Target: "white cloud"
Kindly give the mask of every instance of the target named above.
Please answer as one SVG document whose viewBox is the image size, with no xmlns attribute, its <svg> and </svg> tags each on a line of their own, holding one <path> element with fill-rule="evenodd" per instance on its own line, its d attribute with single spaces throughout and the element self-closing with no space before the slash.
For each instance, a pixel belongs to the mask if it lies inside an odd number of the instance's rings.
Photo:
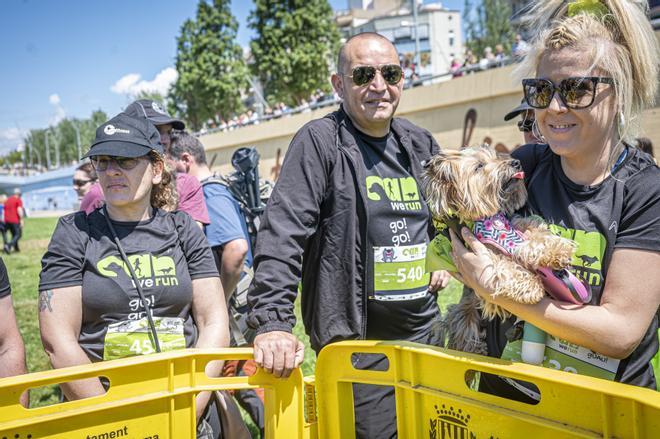
<svg viewBox="0 0 660 439">
<path fill-rule="evenodd" d="M 173 67 L 168 67 L 159 72 L 154 79 L 149 81 L 142 79 L 140 74 L 134 73 L 127 74 L 118 80 L 115 84 L 111 86 L 111 91 L 118 94 L 127 95 L 131 97 L 135 97 L 142 92 L 156 92 L 166 97 L 170 85 L 176 81 L 178 75 L 176 71 Z"/>
<path fill-rule="evenodd" d="M 129 94 L 131 91 L 139 81 L 141 77 L 139 74 L 132 73 L 127 75 L 126 75 L 120 79 L 111 87 L 111 91 L 118 94 Z"/>
<path fill-rule="evenodd" d="M 0 140 L 7 141 L 18 140 L 23 138 L 28 132 L 27 130 L 22 130 L 18 128 L 8 128 L 0 130 Z"/>
<path fill-rule="evenodd" d="M 49 102 L 53 105 L 59 105 L 60 103 L 60 98 L 58 94 L 53 94 L 49 96 Z"/>
<path fill-rule="evenodd" d="M 54 106 L 55 113 L 50 117 L 49 121 L 49 125 L 56 125 L 66 117 L 66 113 L 64 109 L 61 105 L 61 100 L 58 94 L 54 93 L 49 96 L 49 100 L 50 104 Z"/>
<path fill-rule="evenodd" d="M 13 150 L 20 149 L 23 145 L 23 138 L 28 134 L 29 130 L 24 130 L 17 128 L 7 128 L 3 129 L 0 129 L 0 154 L 3 154 Z"/>
</svg>

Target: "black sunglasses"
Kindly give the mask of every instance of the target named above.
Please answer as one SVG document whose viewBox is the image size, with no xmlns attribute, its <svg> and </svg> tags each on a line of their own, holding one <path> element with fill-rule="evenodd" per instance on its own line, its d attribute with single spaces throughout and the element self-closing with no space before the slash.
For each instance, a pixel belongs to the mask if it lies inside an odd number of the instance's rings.
<svg viewBox="0 0 660 439">
<path fill-rule="evenodd" d="M 596 94 L 597 85 L 600 83 L 614 85 L 614 78 L 604 77 L 573 77 L 562 80 L 558 85 L 547 79 L 534 78 L 532 79 L 522 79 L 523 89 L 526 101 L 532 107 L 538 109 L 544 109 L 549 106 L 556 91 L 565 106 L 572 109 L 581 109 L 589 107 L 593 104 Z"/>
<path fill-rule="evenodd" d="M 535 119 L 524 119 L 517 122 L 517 125 L 520 132 L 531 132 L 533 128 L 534 120 Z"/>
<path fill-rule="evenodd" d="M 87 179 L 89 180 L 77 179 L 73 179 L 72 184 L 75 187 L 80 187 L 84 186 L 89 183 L 93 182 L 95 180 Z"/>
<path fill-rule="evenodd" d="M 400 65 L 394 64 L 386 64 L 388 65 L 376 66 L 358 66 L 352 69 L 352 74 L 346 76 L 351 77 L 355 85 L 362 86 L 371 82 L 375 77 L 377 71 L 380 71 L 383 78 L 389 85 L 395 85 L 399 83 L 403 75 Z"/>
<path fill-rule="evenodd" d="M 113 162 L 117 166 L 123 170 L 130 170 L 135 168 L 138 164 L 140 160 L 140 157 L 134 158 L 123 157 L 109 156 L 91 156 L 91 161 L 97 171 L 106 171 L 110 163 Z"/>
</svg>

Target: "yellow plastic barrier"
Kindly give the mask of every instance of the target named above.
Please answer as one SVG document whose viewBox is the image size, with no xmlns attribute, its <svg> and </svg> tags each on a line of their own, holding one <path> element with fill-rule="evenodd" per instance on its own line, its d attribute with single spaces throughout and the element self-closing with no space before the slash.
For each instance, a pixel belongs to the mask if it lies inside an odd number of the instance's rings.
<svg viewBox="0 0 660 439">
<path fill-rule="evenodd" d="M 265 398 L 265 432 L 267 438 L 306 438 L 315 433 L 314 426 L 305 422 L 303 409 L 304 387 L 301 373 L 297 369 L 289 379 L 277 379 L 261 370 L 251 377 L 208 378 L 204 371 L 206 364 L 214 360 L 238 360 L 252 358 L 252 349 L 237 349 L 190 350 L 136 357 L 32 374 L 0 380 L 0 439 L 114 439 L 118 438 L 163 439 L 195 439 L 195 396 L 199 391 L 210 390 L 264 388 Z M 92 377 L 107 377 L 111 384 L 106 395 L 39 408 L 25 409 L 18 402 L 20 395 L 27 389 Z"/>
<path fill-rule="evenodd" d="M 352 391 L 352 383 L 361 383 L 394 386 L 396 390 L 397 424 L 399 438 L 548 438 L 579 437 L 660 438 L 660 394 L 654 391 L 537 367 L 406 342 L 366 342 L 343 342 L 324 347 L 318 358 L 316 368 L 316 383 L 318 414 L 318 432 L 320 438 L 350 438 L 355 436 Z M 482 393 L 469 388 L 466 379 L 473 371 L 502 375 L 534 383 L 540 389 L 541 401 L 536 406 Z M 390 367 L 384 372 L 353 369 L 351 361 L 352 353 L 386 354 Z"/>
</svg>

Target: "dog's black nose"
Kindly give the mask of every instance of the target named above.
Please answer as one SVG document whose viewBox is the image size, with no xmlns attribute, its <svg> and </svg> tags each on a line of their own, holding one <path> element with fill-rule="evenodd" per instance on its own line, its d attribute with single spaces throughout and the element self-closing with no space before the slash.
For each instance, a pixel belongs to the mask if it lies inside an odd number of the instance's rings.
<svg viewBox="0 0 660 439">
<path fill-rule="evenodd" d="M 521 167 L 521 163 L 520 161 L 516 159 L 512 159 L 510 163 L 512 164 L 510 165 L 516 169 L 522 169 Z"/>
</svg>

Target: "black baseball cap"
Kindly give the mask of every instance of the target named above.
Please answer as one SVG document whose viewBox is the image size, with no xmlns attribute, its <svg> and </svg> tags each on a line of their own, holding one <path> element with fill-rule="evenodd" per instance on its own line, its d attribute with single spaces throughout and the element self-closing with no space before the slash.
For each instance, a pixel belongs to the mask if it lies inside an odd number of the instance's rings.
<svg viewBox="0 0 660 439">
<path fill-rule="evenodd" d="M 151 150 L 163 155 L 163 147 L 160 141 L 160 134 L 153 124 L 143 118 L 130 117 L 122 112 L 97 128 L 94 142 L 86 154 L 82 158 L 101 155 L 124 157 L 139 157 L 147 155 Z"/>
<path fill-rule="evenodd" d="M 516 117 L 520 114 L 528 110 L 533 110 L 533 107 L 529 106 L 529 105 L 524 98 L 523 98 L 520 105 L 519 105 L 509 112 L 504 116 L 504 121 L 508 121 Z"/>
<path fill-rule="evenodd" d="M 152 122 L 155 126 L 162 125 L 171 124 L 174 129 L 181 130 L 185 130 L 185 124 L 181 120 L 171 117 L 161 105 L 153 100 L 145 99 L 141 99 L 133 102 L 124 110 L 124 113 L 132 117 L 139 118 L 145 118 Z"/>
</svg>

